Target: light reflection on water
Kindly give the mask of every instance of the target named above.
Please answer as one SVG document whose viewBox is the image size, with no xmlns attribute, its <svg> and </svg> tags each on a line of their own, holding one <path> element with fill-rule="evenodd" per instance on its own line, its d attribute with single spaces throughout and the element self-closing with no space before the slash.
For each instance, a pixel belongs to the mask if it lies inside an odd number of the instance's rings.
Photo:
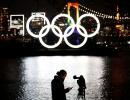
<svg viewBox="0 0 130 100">
<path fill-rule="evenodd" d="M 5 57 L 0 58 L 0 100 L 52 100 L 51 97 L 51 89 L 50 84 L 52 79 L 56 72 L 60 70 L 61 69 L 65 69 L 68 73 L 67 77 L 65 81 L 65 86 L 73 86 L 73 89 L 67 95 L 68 100 L 76 100 L 78 86 L 76 80 L 72 79 L 73 75 L 77 75 L 78 76 L 82 74 L 85 78 L 87 87 L 86 92 L 86 100 L 130 100 L 130 66 L 129 68 L 130 62 L 130 54 L 128 53 L 121 53 L 120 56 L 110 57 L 106 56 L 102 57 L 90 56 L 48 56 L 26 57 L 18 57 L 14 58 L 10 57 L 9 58 Z"/>
<path fill-rule="evenodd" d="M 23 78 L 22 78 L 25 83 L 22 88 L 23 88 L 23 93 L 22 100 L 51 100 L 51 87 L 50 85 L 51 81 L 58 70 L 65 69 L 67 72 L 68 73 L 66 78 L 65 81 L 65 87 L 70 86 L 74 87 L 73 88 L 67 95 L 68 100 L 76 100 L 78 86 L 76 80 L 73 79 L 73 75 L 78 75 L 76 76 L 82 75 L 85 77 L 87 89 L 86 90 L 86 100 L 106 100 L 104 99 L 103 99 L 102 90 L 104 82 L 103 76 L 105 75 L 106 59 L 105 57 L 86 56 L 40 56 L 38 57 L 27 57 L 22 59 L 23 74 Z"/>
</svg>

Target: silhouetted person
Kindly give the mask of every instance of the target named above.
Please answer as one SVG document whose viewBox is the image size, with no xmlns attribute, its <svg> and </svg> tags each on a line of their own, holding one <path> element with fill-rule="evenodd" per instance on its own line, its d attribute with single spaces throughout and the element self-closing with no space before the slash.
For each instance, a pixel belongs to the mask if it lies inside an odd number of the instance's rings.
<svg viewBox="0 0 130 100">
<path fill-rule="evenodd" d="M 77 99 L 78 100 L 81 98 L 84 100 L 85 100 L 85 93 L 86 85 L 84 77 L 81 75 L 80 75 L 79 79 L 77 81 L 78 86 L 79 86 L 78 90 L 78 94 Z"/>
<path fill-rule="evenodd" d="M 72 88 L 66 88 L 65 90 L 64 85 L 64 80 L 67 74 L 68 73 L 64 70 L 61 70 L 56 73 L 58 74 L 54 76 L 54 78 L 51 83 L 52 95 L 52 100 L 67 100 L 66 97 L 66 93 L 70 91 Z"/>
</svg>

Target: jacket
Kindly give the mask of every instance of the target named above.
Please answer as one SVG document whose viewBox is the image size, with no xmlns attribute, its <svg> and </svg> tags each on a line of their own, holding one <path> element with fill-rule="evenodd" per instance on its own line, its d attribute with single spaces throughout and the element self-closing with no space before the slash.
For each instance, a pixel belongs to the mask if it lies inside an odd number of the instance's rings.
<svg viewBox="0 0 130 100">
<path fill-rule="evenodd" d="M 70 91 L 68 89 L 64 89 L 64 82 L 63 84 L 64 81 L 65 80 L 58 76 L 55 76 L 51 83 L 52 95 L 52 100 L 67 100 L 66 97 L 66 93 Z"/>
</svg>

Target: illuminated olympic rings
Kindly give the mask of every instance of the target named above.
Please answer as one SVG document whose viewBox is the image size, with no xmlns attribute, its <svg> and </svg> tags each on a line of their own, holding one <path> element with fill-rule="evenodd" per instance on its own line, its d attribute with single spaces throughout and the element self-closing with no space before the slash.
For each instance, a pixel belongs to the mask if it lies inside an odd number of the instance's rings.
<svg viewBox="0 0 130 100">
<path fill-rule="evenodd" d="M 46 16 L 42 15 L 38 14 L 40 15 L 33 15 L 27 20 L 26 27 L 27 30 L 30 35 L 35 38 L 39 38 L 40 43 L 45 47 L 48 48 L 55 48 L 61 44 L 63 39 L 64 39 L 65 42 L 69 47 L 74 48 L 79 48 L 83 46 L 87 41 L 88 37 L 92 37 L 96 35 L 99 32 L 100 28 L 100 23 L 97 17 L 91 14 L 84 14 L 79 17 L 76 24 L 75 23 L 72 17 L 66 14 L 60 14 L 54 17 L 54 20 L 53 18 L 51 25 L 50 22 Z M 93 17 L 91 18 L 95 19 L 96 23 L 97 23 L 97 27 L 95 31 L 96 32 L 90 33 L 92 34 L 87 34 L 87 33 L 86 29 L 82 26 L 80 24 L 81 20 L 85 17 Z M 34 34 L 30 29 L 30 23 L 32 20 L 33 19 L 37 17 L 42 18 L 45 20 L 46 24 L 47 25 L 43 26 L 38 35 Z M 71 35 L 72 35 L 75 29 L 76 27 L 78 32 L 81 36 L 85 37 L 84 38 L 83 42 L 77 45 L 74 45 L 69 42 L 67 38 Z M 58 42 L 53 45 L 49 45 L 45 43 L 42 39 L 45 35 L 47 35 L 50 30 L 51 29 L 54 34 L 58 37 L 59 37 L 59 38 Z M 55 25 L 55 23 L 58 18 L 59 18 L 62 17 L 68 18 L 71 22 L 70 26 L 66 28 L 66 31 L 65 29 L 64 34 L 59 27 Z"/>
</svg>

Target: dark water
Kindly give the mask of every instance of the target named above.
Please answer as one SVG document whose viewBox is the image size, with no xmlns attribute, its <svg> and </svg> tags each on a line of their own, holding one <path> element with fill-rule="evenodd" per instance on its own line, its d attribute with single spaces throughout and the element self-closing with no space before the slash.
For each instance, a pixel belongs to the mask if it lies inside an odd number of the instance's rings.
<svg viewBox="0 0 130 100">
<path fill-rule="evenodd" d="M 6 57 L 0 58 L 0 100 L 51 100 L 51 90 L 50 83 L 53 78 L 53 77 L 57 71 L 61 69 L 65 69 L 68 73 L 65 82 L 65 87 L 70 86 L 74 87 L 73 88 L 67 95 L 68 100 L 76 100 L 77 94 L 78 84 L 77 86 L 76 80 L 73 79 L 73 75 L 78 75 L 76 76 L 83 75 L 85 78 L 87 87 L 86 92 L 86 100 L 130 100 L 130 59 L 129 55 L 125 54 L 120 54 L 117 56 L 112 57 L 104 56 L 51 56 L 44 56 L 28 57 L 8 58 Z"/>
</svg>

